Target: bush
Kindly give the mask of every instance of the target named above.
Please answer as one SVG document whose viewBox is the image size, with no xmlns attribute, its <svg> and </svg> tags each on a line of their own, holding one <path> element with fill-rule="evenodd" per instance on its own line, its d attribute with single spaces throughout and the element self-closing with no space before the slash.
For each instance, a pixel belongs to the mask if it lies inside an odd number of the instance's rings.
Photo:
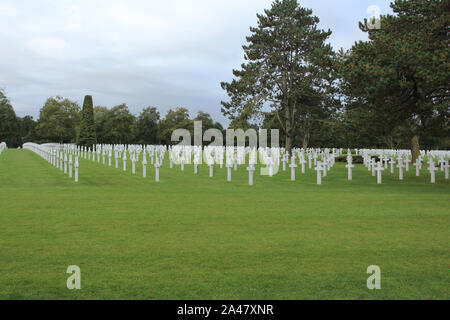
<svg viewBox="0 0 450 320">
<path fill-rule="evenodd" d="M 363 164 L 363 157 L 359 155 L 356 155 L 352 157 L 353 159 L 352 163 L 357 164 Z M 336 162 L 347 162 L 347 156 L 343 156 L 343 155 L 336 158 Z"/>
</svg>

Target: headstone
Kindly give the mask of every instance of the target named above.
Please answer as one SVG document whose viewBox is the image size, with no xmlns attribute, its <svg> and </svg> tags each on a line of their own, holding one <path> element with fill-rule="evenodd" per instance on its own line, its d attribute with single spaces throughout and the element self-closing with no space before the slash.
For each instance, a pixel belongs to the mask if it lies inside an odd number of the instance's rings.
<svg viewBox="0 0 450 320">
<path fill-rule="evenodd" d="M 406 159 L 404 160 L 405 164 L 405 169 L 408 173 L 409 169 L 409 164 L 411 161 L 409 158 L 409 156 L 406 156 Z"/>
<path fill-rule="evenodd" d="M 292 156 L 291 159 L 291 164 L 289 166 L 291 169 L 291 181 L 295 181 L 296 177 L 295 174 L 295 170 L 297 166 L 295 162 L 295 156 Z"/>
<path fill-rule="evenodd" d="M 301 165 L 301 170 L 302 174 L 305 174 L 305 167 L 306 161 L 302 153 L 302 156 L 301 156 L 299 161 Z"/>
<path fill-rule="evenodd" d="M 325 168 L 325 166 L 323 166 L 321 161 L 319 161 L 318 160 L 317 165 L 315 169 L 317 172 L 317 184 L 320 185 L 322 184 L 322 172 Z"/>
<path fill-rule="evenodd" d="M 372 176 L 375 177 L 376 175 L 376 163 L 375 158 L 371 158 L 371 166 Z"/>
<path fill-rule="evenodd" d="M 356 166 L 352 164 L 352 158 L 350 154 L 350 157 L 347 157 L 347 163 L 346 167 L 348 168 L 348 180 L 352 180 L 352 169 Z"/>
<path fill-rule="evenodd" d="M 377 184 L 381 184 L 382 182 L 382 171 L 385 170 L 381 161 L 379 162 L 378 163 L 378 164 L 376 168 L 377 174 Z"/>
<path fill-rule="evenodd" d="M 64 153 L 64 174 L 67 174 L 68 172 L 68 160 L 67 155 L 68 154 Z"/>
<path fill-rule="evenodd" d="M 283 167 L 282 165 L 282 170 L 285 171 L 286 171 L 286 163 L 288 160 L 286 156 L 286 154 L 285 154 L 282 159 Z"/>
<path fill-rule="evenodd" d="M 405 167 L 403 163 L 403 159 L 401 157 L 398 159 L 398 163 L 397 167 L 399 168 L 399 180 L 403 180 L 403 168 Z"/>
<path fill-rule="evenodd" d="M 434 184 L 435 182 L 435 173 L 438 169 L 435 165 L 434 161 L 431 160 L 429 164 L 430 164 L 428 170 L 430 171 L 431 177 L 431 183 Z"/>
<path fill-rule="evenodd" d="M 393 174 L 394 174 L 394 167 L 396 162 L 392 156 L 389 162 L 390 166 L 390 173 Z"/>
<path fill-rule="evenodd" d="M 250 164 L 248 168 L 247 166 L 247 169 L 249 173 L 249 185 L 252 186 L 253 186 L 253 174 L 255 170 L 255 168 L 253 164 Z"/>
<path fill-rule="evenodd" d="M 75 169 L 75 182 L 78 182 L 79 170 L 79 162 L 78 157 L 75 157 L 75 165 L 74 163 Z"/>
<path fill-rule="evenodd" d="M 211 162 L 208 164 L 209 168 L 209 177 L 213 177 L 213 168 L 214 170 L 213 166 L 213 162 Z"/>
<path fill-rule="evenodd" d="M 132 165 L 132 174 L 134 175 L 136 172 L 136 155 L 134 152 L 131 157 Z"/>
<path fill-rule="evenodd" d="M 63 156 L 63 152 L 61 152 L 60 155 L 60 166 L 59 164 L 60 171 L 63 171 L 63 165 L 64 167 L 63 163 L 64 159 Z"/>
<path fill-rule="evenodd" d="M 421 158 L 419 156 L 416 160 L 416 161 L 414 165 L 416 168 L 416 176 L 419 177 L 420 175 L 421 166 L 422 166 L 421 162 Z"/>
<path fill-rule="evenodd" d="M 155 168 L 155 181 L 157 182 L 161 181 L 159 179 L 159 174 L 160 164 L 158 160 L 158 157 L 156 160 L 155 166 L 154 164 Z"/>
<path fill-rule="evenodd" d="M 448 180 L 449 180 L 449 170 L 450 166 L 449 164 L 449 160 L 446 160 L 443 165 L 443 167 L 445 174 L 445 179 Z"/>
<path fill-rule="evenodd" d="M 147 162 L 145 154 L 144 154 L 142 163 L 143 171 L 143 178 L 146 178 L 146 172 Z"/>
<path fill-rule="evenodd" d="M 73 162 L 72 155 L 70 155 L 69 158 L 69 164 L 68 168 L 69 174 L 69 178 L 72 178 L 72 170 Z"/>
<path fill-rule="evenodd" d="M 231 174 L 233 165 L 229 163 L 226 164 L 227 172 L 227 181 L 230 182 L 231 182 L 232 178 L 231 180 Z"/>
</svg>

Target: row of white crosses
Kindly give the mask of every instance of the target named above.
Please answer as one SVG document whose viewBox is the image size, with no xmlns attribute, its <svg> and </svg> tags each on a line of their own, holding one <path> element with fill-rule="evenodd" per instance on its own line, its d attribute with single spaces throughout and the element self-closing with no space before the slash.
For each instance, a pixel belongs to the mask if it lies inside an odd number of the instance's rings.
<svg viewBox="0 0 450 320">
<path fill-rule="evenodd" d="M 100 163 L 100 157 L 106 164 L 105 157 L 108 156 L 108 163 L 111 167 L 111 159 L 114 154 L 116 169 L 120 158 L 122 159 L 123 171 L 127 171 L 127 161 L 130 160 L 132 174 L 136 174 L 136 163 L 142 158 L 143 178 L 147 176 L 147 154 L 155 168 L 155 180 L 159 182 L 159 169 L 162 165 L 167 150 L 168 151 L 170 169 L 175 164 L 180 165 L 181 171 L 185 170 L 185 164 L 190 164 L 192 159 L 194 164 L 194 174 L 198 174 L 198 166 L 202 163 L 206 163 L 209 168 L 209 176 L 214 177 L 214 165 L 219 164 L 221 169 L 225 163 L 227 174 L 227 181 L 232 182 L 232 169 L 237 170 L 238 166 L 245 163 L 246 155 L 250 161 L 247 169 L 249 177 L 249 185 L 253 185 L 253 177 L 256 166 L 258 154 L 262 165 L 268 176 L 272 176 L 281 164 L 284 172 L 288 162 L 291 169 L 291 180 L 295 181 L 296 168 L 300 165 L 302 174 L 304 174 L 307 166 L 317 172 L 317 184 L 322 184 L 322 178 L 326 176 L 335 163 L 335 158 L 343 154 L 343 149 L 310 149 L 294 148 L 291 155 L 283 148 L 274 148 L 226 147 L 208 146 L 203 148 L 199 146 L 186 146 L 182 145 L 172 146 L 110 145 L 95 145 L 92 149 L 69 145 L 68 149 L 86 159 L 91 159 Z M 411 160 L 409 160 L 410 150 L 400 150 L 356 149 L 355 153 L 363 156 L 364 164 L 381 185 L 382 180 L 382 172 L 390 166 L 393 174 L 397 158 L 398 163 L 399 179 L 403 180 L 403 170 L 408 171 Z M 448 152 L 434 151 L 422 151 L 421 156 L 427 155 L 429 159 L 438 156 L 441 170 L 446 170 L 446 178 L 448 174 Z M 352 180 L 352 170 L 354 166 L 350 150 L 347 150 L 347 160 L 348 180 Z M 415 165 L 417 174 L 419 174 L 423 158 L 419 158 Z M 376 163 L 372 156 L 379 156 L 380 161 Z M 436 170 L 433 163 L 429 165 L 433 171 L 432 176 Z"/>
<path fill-rule="evenodd" d="M 410 159 L 411 154 L 410 150 L 392 150 L 364 149 L 360 151 L 364 161 L 364 165 L 372 172 L 372 176 L 377 176 L 377 183 L 382 184 L 381 172 L 388 168 L 388 163 L 390 166 L 390 173 L 394 175 L 396 163 L 399 173 L 399 180 L 404 180 L 404 171 L 409 172 L 411 160 Z M 439 168 L 439 167 L 436 167 L 434 158 L 438 158 L 438 164 L 440 167 L 440 170 L 445 172 L 445 179 L 449 180 L 449 163 L 450 151 L 421 151 L 420 154 L 413 165 L 416 169 L 416 176 L 420 176 L 423 160 L 426 155 L 428 159 L 428 171 L 430 171 L 431 184 L 436 182 L 435 173 Z M 371 156 L 378 156 L 380 160 L 378 163 L 375 163 L 375 159 Z"/>
<path fill-rule="evenodd" d="M 159 183 L 159 169 L 162 165 L 167 148 L 164 146 L 156 146 L 126 145 L 116 144 L 114 145 L 95 145 L 91 148 L 82 147 L 80 146 L 68 145 L 68 148 L 72 150 L 76 153 L 82 155 L 82 158 L 89 160 L 96 161 L 95 155 L 97 155 L 97 162 L 100 163 L 100 156 L 102 159 L 102 163 L 106 166 L 106 156 L 108 156 L 108 166 L 112 167 L 112 160 L 113 154 L 115 159 L 115 168 L 119 169 L 119 159 L 121 159 L 123 171 L 127 171 L 127 166 L 128 158 L 131 162 L 131 168 L 132 174 L 136 174 L 136 164 L 142 157 L 142 174 L 145 179 L 147 176 L 147 164 L 148 166 L 147 153 L 150 158 L 150 163 L 154 165 L 155 169 L 155 181 Z"/>
<path fill-rule="evenodd" d="M 7 148 L 7 146 L 5 142 L 1 142 L 3 143 L 0 143 L 0 155 L 1 155 L 3 151 Z"/>
<path fill-rule="evenodd" d="M 75 160 L 73 160 L 73 154 L 64 149 L 63 145 L 53 144 L 47 144 L 41 145 L 33 143 L 25 143 L 23 146 L 24 149 L 30 150 L 36 153 L 65 174 L 68 174 L 69 178 L 72 178 L 74 172 L 74 181 L 77 182 L 79 181 L 79 161 L 78 156 L 75 156 Z"/>
</svg>

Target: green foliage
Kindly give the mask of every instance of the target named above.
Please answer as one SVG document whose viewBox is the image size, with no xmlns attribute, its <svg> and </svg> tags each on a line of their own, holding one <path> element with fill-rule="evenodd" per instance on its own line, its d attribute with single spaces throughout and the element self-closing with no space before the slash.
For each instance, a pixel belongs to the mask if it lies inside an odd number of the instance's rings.
<svg viewBox="0 0 450 320">
<path fill-rule="evenodd" d="M 20 130 L 20 135 L 22 143 L 29 142 L 37 142 L 38 140 L 36 133 L 36 130 L 35 130 L 37 123 L 31 116 L 26 116 L 22 118 L 19 118 Z"/>
<path fill-rule="evenodd" d="M 15 147 L 19 145 L 21 141 L 20 140 L 19 131 L 20 125 L 19 121 L 11 104 L 8 98 L 4 94 L 3 90 L 0 90 L 0 142 L 5 142 L 10 147 Z"/>
<path fill-rule="evenodd" d="M 136 141 L 136 118 L 130 111 L 127 105 L 125 103 L 114 107 L 106 114 L 108 115 L 106 123 L 106 139 L 109 143 L 130 144 Z"/>
<path fill-rule="evenodd" d="M 174 110 L 172 109 L 169 110 L 165 118 L 160 121 L 159 128 L 160 139 L 161 143 L 169 145 L 175 143 L 171 141 L 171 137 L 174 130 L 179 129 L 185 129 L 193 133 L 193 122 L 189 118 L 189 113 L 188 109 L 179 107 Z"/>
<path fill-rule="evenodd" d="M 280 128 L 286 137 L 286 148 L 290 150 L 300 122 L 308 131 L 311 126 L 304 121 L 316 112 L 308 110 L 324 107 L 321 103 L 327 95 L 331 93 L 335 77 L 333 69 L 333 52 L 331 46 L 325 43 L 332 31 L 322 31 L 317 27 L 319 19 L 312 15 L 312 10 L 300 7 L 296 0 L 275 0 L 270 9 L 266 10 L 263 15 L 258 14 L 258 27 L 250 27 L 251 35 L 247 37 L 248 45 L 243 46 L 247 63 L 243 64 L 241 70 L 233 70 L 234 80 L 230 83 L 222 83 L 222 88 L 227 91 L 230 101 L 222 103 L 222 113 L 237 123 L 247 122 L 256 115 L 260 114 L 262 108 L 268 105 L 275 111 L 280 122 Z"/>
<path fill-rule="evenodd" d="M 159 144 L 158 129 L 158 123 L 160 120 L 160 114 L 157 109 L 158 108 L 152 107 L 148 107 L 143 109 L 139 116 L 137 120 L 137 137 L 138 143 L 143 144 Z"/>
<path fill-rule="evenodd" d="M 387 15 L 381 17 L 381 29 L 369 29 L 366 22 L 360 24 L 360 28 L 369 35 L 369 41 L 356 43 L 348 55 L 344 56 L 341 71 L 345 81 L 344 88 L 352 101 L 359 99 L 364 102 L 359 106 L 366 110 L 374 110 L 374 118 L 383 118 L 378 126 L 389 128 L 402 127 L 406 129 L 407 137 L 411 139 L 425 133 L 429 127 L 438 124 L 433 119 L 445 119 L 439 124 L 448 126 L 450 85 L 449 77 L 450 71 L 450 41 L 448 35 L 450 16 L 449 1 L 435 0 L 397 0 L 390 5 L 396 15 Z"/>
<path fill-rule="evenodd" d="M 108 135 L 110 130 L 107 126 L 108 120 L 110 113 L 109 109 L 107 107 L 101 106 L 97 106 L 95 107 L 94 108 L 94 115 L 96 130 L 97 143 L 105 144 L 108 143 L 113 143 L 108 140 Z"/>
<path fill-rule="evenodd" d="M 39 119 L 36 126 L 36 132 L 42 142 L 51 142 L 66 143 L 75 142 L 76 133 L 78 129 L 80 121 L 80 115 L 79 117 L 80 108 L 77 103 L 61 97 L 57 96 L 55 97 L 50 97 L 41 109 Z"/>
<path fill-rule="evenodd" d="M 89 147 L 97 143 L 96 131 L 94 115 L 92 96 L 86 95 L 84 99 L 83 107 L 81 115 L 81 122 L 77 142 L 78 145 Z"/>
</svg>

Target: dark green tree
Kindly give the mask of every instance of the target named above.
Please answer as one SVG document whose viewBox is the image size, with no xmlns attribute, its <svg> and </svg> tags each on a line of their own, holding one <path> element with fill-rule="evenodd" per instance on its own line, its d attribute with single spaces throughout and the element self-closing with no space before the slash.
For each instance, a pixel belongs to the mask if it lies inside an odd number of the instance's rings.
<svg viewBox="0 0 450 320">
<path fill-rule="evenodd" d="M 185 108 L 178 107 L 175 110 L 171 109 L 169 110 L 165 118 L 160 121 L 159 126 L 160 141 L 164 144 L 170 145 L 174 143 L 171 139 L 173 131 L 177 129 L 185 129 L 193 133 L 193 123 L 189 117 L 189 111 Z"/>
<path fill-rule="evenodd" d="M 112 143 L 127 144 L 136 143 L 136 118 L 130 111 L 126 104 L 122 104 L 112 108 L 107 114 L 106 131 L 107 142 Z"/>
<path fill-rule="evenodd" d="M 449 117 L 450 77 L 450 40 L 449 36 L 450 4 L 449 0 L 397 0 L 390 4 L 395 15 L 386 15 L 381 17 L 380 28 L 369 28 L 367 21 L 360 23 L 361 30 L 368 33 L 369 41 L 356 43 L 344 60 L 342 71 L 345 82 L 343 87 L 350 98 L 349 105 L 356 99 L 362 100 L 365 107 L 379 114 L 383 114 L 389 118 L 388 122 L 404 129 L 405 136 L 410 140 L 413 159 L 419 155 L 419 137 L 425 135 L 431 126 L 438 124 L 432 120 L 438 118 L 444 119 Z M 441 124 L 449 123 L 442 120 Z"/>
<path fill-rule="evenodd" d="M 281 123 L 280 128 L 285 135 L 285 146 L 290 151 L 296 135 L 297 123 L 301 119 L 295 115 L 308 107 L 302 102 L 312 97 L 323 98 L 328 93 L 335 80 L 333 65 L 334 54 L 330 45 L 325 43 L 332 31 L 323 31 L 318 28 L 319 19 L 312 15 L 312 10 L 301 7 L 296 0 L 275 0 L 270 9 L 266 10 L 264 15 L 258 14 L 258 26 L 250 28 L 251 34 L 247 39 L 248 45 L 243 46 L 247 63 L 243 64 L 241 70 L 232 70 L 235 78 L 231 83 L 222 83 L 222 88 L 227 91 L 230 101 L 222 103 L 222 113 L 237 123 L 243 122 L 248 123 L 251 117 L 259 113 L 266 106 L 271 108 L 277 114 L 277 118 Z"/>
<path fill-rule="evenodd" d="M 16 147 L 21 144 L 19 130 L 19 124 L 18 119 L 12 106 L 8 98 L 7 98 L 2 90 L 0 90 L 0 142 L 4 142 L 10 147 Z"/>
<path fill-rule="evenodd" d="M 81 115 L 81 120 L 80 127 L 78 135 L 77 144 L 83 146 L 91 146 L 97 143 L 96 131 L 94 115 L 92 96 L 86 95 L 84 99 L 83 107 Z"/>
<path fill-rule="evenodd" d="M 160 114 L 157 109 L 158 108 L 152 107 L 148 107 L 143 109 L 139 116 L 137 120 L 137 142 L 141 144 L 155 144 L 159 143 L 158 130 L 158 125 L 160 118 Z"/>
<path fill-rule="evenodd" d="M 38 142 L 35 130 L 37 123 L 33 118 L 32 116 L 26 116 L 22 118 L 19 118 L 20 128 L 20 135 L 22 143 L 29 142 Z"/>
<path fill-rule="evenodd" d="M 111 114 L 110 110 L 106 107 L 102 106 L 98 106 L 94 107 L 94 115 L 96 130 L 97 143 L 105 144 L 108 143 L 115 143 L 113 142 L 108 140 L 108 131 L 109 129 L 107 128 L 108 120 Z"/>
<path fill-rule="evenodd" d="M 46 102 L 40 111 L 39 119 L 36 126 L 36 132 L 38 137 L 41 142 L 53 142 L 64 143 L 75 142 L 76 138 L 76 134 L 78 130 L 80 121 L 80 108 L 77 103 L 65 98 L 58 96 L 48 98 Z"/>
</svg>

